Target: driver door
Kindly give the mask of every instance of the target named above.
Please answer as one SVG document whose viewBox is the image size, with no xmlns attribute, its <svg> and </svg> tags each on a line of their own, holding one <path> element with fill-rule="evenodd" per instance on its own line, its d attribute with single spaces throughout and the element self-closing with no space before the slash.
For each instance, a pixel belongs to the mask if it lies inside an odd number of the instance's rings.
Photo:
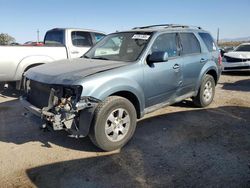
<svg viewBox="0 0 250 188">
<path fill-rule="evenodd" d="M 161 62 L 146 64 L 144 68 L 144 78 L 145 82 L 144 89 L 146 101 L 146 108 L 151 106 L 169 101 L 175 97 L 178 90 L 179 90 L 182 83 L 182 63 L 179 57 L 179 52 L 178 37 L 177 33 L 166 33 L 158 36 L 155 40 L 151 48 L 151 52 L 149 53 L 156 52 L 167 52 L 169 57 L 167 62 Z"/>
</svg>

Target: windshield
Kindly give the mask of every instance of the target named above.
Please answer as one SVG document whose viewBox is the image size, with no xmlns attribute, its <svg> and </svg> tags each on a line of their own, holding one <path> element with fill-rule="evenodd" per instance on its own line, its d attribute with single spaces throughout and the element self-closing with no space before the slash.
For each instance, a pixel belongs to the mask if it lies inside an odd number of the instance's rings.
<svg viewBox="0 0 250 188">
<path fill-rule="evenodd" d="M 88 52 L 84 55 L 85 58 L 98 59 L 107 60 L 132 62 L 137 60 L 144 49 L 148 43 L 149 40 L 152 34 L 153 33 L 147 32 L 148 33 L 142 32 L 144 33 L 132 32 L 125 32 L 123 33 L 117 33 L 111 34 L 107 36 Z"/>
<path fill-rule="evenodd" d="M 48 31 L 46 34 L 44 41 L 44 44 L 47 45 L 64 45 L 64 31 L 62 30 L 51 30 L 53 31 Z"/>
<path fill-rule="evenodd" d="M 250 52 L 250 45 L 241 45 L 235 49 L 235 51 L 248 52 Z"/>
</svg>

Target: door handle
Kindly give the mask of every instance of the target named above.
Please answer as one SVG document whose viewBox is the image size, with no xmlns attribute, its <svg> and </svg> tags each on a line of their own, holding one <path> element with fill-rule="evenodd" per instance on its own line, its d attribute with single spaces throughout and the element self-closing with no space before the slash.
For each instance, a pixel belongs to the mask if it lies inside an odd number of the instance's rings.
<svg viewBox="0 0 250 188">
<path fill-rule="evenodd" d="M 208 60 L 209 59 L 201 58 L 200 63 L 206 63 Z"/>
<path fill-rule="evenodd" d="M 173 67 L 173 69 L 179 69 L 180 68 L 179 64 L 175 64 Z"/>
<path fill-rule="evenodd" d="M 71 51 L 72 54 L 78 54 L 80 52 L 78 51 Z"/>
</svg>

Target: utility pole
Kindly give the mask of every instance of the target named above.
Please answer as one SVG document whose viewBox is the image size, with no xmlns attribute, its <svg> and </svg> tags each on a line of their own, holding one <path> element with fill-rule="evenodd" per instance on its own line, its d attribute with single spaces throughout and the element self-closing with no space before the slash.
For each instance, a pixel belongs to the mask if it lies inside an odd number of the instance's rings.
<svg viewBox="0 0 250 188">
<path fill-rule="evenodd" d="M 219 34 L 220 36 L 220 31 L 218 27 L 217 34 L 217 44 L 219 44 L 219 36 L 220 38 Z"/>
<path fill-rule="evenodd" d="M 40 42 L 39 35 L 40 32 L 38 28 L 37 31 L 37 43 L 39 43 Z"/>
</svg>

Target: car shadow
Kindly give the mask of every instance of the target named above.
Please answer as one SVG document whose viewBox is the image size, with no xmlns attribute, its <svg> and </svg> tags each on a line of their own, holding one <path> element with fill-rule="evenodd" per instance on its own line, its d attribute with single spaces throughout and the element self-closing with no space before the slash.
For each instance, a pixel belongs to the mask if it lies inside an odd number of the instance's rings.
<svg viewBox="0 0 250 188">
<path fill-rule="evenodd" d="M 50 143 L 63 146 L 64 147 L 76 150 L 85 151 L 96 152 L 101 151 L 91 143 L 88 137 L 76 139 L 68 137 L 70 135 L 64 131 L 52 131 L 51 129 L 47 130 L 41 129 L 43 123 L 40 118 L 30 114 L 26 115 L 26 112 L 21 105 L 18 99 L 7 102 L 0 103 L 0 141 L 5 142 L 19 144 L 23 144 L 29 142 L 36 141 L 41 142 L 41 147 L 48 147 L 48 148 L 52 147 Z"/>
<path fill-rule="evenodd" d="M 13 89 L 15 88 L 9 88 L 5 89 L 3 85 L 4 84 L 0 84 L 0 97 L 6 98 L 9 97 L 17 97 L 21 96 L 22 92 L 19 90 Z"/>
<path fill-rule="evenodd" d="M 240 80 L 233 83 L 225 83 L 223 84 L 222 89 L 227 90 L 238 91 L 249 92 L 250 90 L 250 79 L 245 79 L 247 80 Z"/>
<path fill-rule="evenodd" d="M 27 175 L 34 185 L 38 187 L 205 187 L 250 187 L 250 124 L 250 108 L 235 106 L 225 106 L 216 108 L 177 112 L 146 118 L 138 122 L 138 127 L 132 140 L 118 154 L 102 157 L 87 158 L 60 162 L 32 168 L 26 170 Z"/>
</svg>

